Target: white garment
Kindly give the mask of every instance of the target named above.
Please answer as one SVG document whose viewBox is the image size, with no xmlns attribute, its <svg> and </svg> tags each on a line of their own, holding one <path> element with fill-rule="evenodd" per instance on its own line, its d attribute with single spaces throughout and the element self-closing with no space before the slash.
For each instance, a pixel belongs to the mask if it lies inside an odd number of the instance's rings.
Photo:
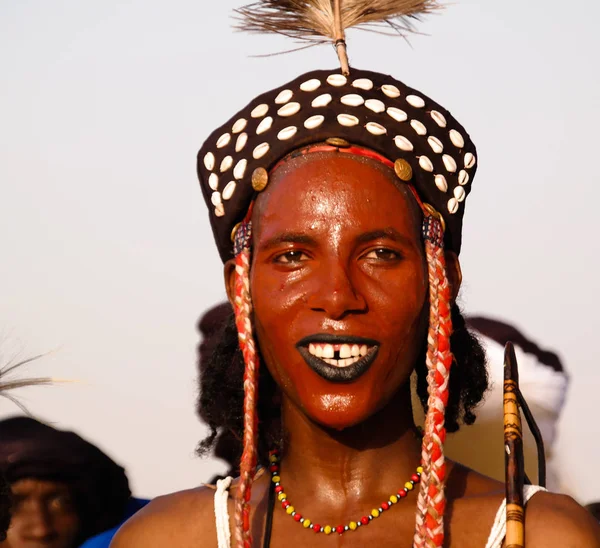
<svg viewBox="0 0 600 548">
<path fill-rule="evenodd" d="M 229 516 L 227 504 L 227 500 L 232 478 L 228 477 L 223 480 L 218 481 L 214 499 L 215 503 L 214 507 L 215 511 L 217 535 L 218 539 L 218 548 L 231 548 L 229 522 Z M 499 508 L 487 543 L 485 548 L 501 548 L 506 532 L 506 501 L 504 500 Z M 546 490 L 541 487 L 528 485 L 524 487 L 524 499 L 525 503 L 534 495 L 538 492 Z"/>
</svg>

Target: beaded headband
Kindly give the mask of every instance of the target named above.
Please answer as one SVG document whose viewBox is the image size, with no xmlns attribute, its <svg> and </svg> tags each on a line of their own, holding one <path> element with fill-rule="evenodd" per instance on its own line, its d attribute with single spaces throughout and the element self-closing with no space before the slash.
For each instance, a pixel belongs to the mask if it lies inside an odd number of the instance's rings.
<svg viewBox="0 0 600 548">
<path fill-rule="evenodd" d="M 422 201 L 432 205 L 442 216 L 446 224 L 445 247 L 459 253 L 461 245 L 461 233 L 465 199 L 469 192 L 476 169 L 476 150 L 466 131 L 448 111 L 421 93 L 388 76 L 369 71 L 353 69 L 350 78 L 337 71 L 314 71 L 303 75 L 288 84 L 259 96 L 226 123 L 211 134 L 198 154 L 197 170 L 203 194 L 209 208 L 211 225 L 220 255 L 224 262 L 233 257 L 232 230 L 245 216 L 251 202 L 268 184 L 267 172 L 282 158 L 294 150 L 311 144 L 339 139 L 342 147 L 346 142 L 372 149 L 392 161 L 403 159 L 409 167 L 401 177 L 415 188 Z"/>
</svg>

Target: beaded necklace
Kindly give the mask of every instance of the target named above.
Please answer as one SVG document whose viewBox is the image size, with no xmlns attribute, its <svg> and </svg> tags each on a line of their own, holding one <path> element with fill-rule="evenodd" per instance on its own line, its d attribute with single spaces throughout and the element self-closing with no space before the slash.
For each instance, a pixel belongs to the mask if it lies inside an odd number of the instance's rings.
<svg viewBox="0 0 600 548">
<path fill-rule="evenodd" d="M 370 514 L 362 516 L 358 521 L 350 521 L 348 524 L 335 526 L 326 525 L 322 526 L 318 523 L 314 523 L 309 519 L 302 516 L 289 501 L 281 483 L 280 464 L 279 451 L 273 450 L 269 454 L 272 488 L 283 508 L 293 519 L 304 527 L 304 529 L 327 535 L 334 533 L 343 534 L 349 531 L 354 531 L 363 526 L 367 525 L 374 519 L 378 518 L 384 512 L 388 510 L 394 505 L 407 496 L 409 492 L 413 490 L 415 485 L 419 483 L 423 468 L 419 466 L 409 481 L 407 481 L 402 489 L 398 490 L 397 494 L 392 494 L 387 501 L 383 502 L 379 507 L 371 510 Z"/>
</svg>

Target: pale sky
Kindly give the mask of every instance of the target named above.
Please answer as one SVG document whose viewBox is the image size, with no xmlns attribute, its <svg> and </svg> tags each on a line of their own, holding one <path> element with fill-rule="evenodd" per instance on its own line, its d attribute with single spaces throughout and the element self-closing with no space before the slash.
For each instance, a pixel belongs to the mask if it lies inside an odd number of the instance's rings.
<svg viewBox="0 0 600 548">
<path fill-rule="evenodd" d="M 27 372 L 80 381 L 69 385 L 24 390 L 21 397 L 33 412 L 61 427 L 76 429 L 126 467 L 136 494 L 151 496 L 196 485 L 223 468 L 221 464 L 195 458 L 193 449 L 205 431 L 194 415 L 196 322 L 202 310 L 224 298 L 221 269 L 195 173 L 195 156 L 205 137 L 259 93 L 281 85 L 305 71 L 336 66 L 334 50 L 326 46 L 269 58 L 248 57 L 291 48 L 283 38 L 248 36 L 229 30 L 233 1 L 151 0 L 5 0 L 0 3 L 0 312 L 1 354 L 4 363 L 17 351 L 23 356 L 52 351 Z M 479 149 L 479 171 L 467 207 L 462 258 L 464 281 L 461 301 L 467 312 L 492 314 L 515 322 L 537 341 L 560 352 L 573 379 L 556 449 L 573 492 L 582 503 L 600 499 L 600 479 L 584 470 L 600 460 L 600 440 L 595 436 L 600 375 L 596 347 L 599 324 L 597 210 L 600 199 L 600 171 L 597 167 L 600 90 L 598 71 L 600 3 L 590 0 L 572 0 L 568 5 L 554 0 L 458 0 L 419 26 L 424 34 L 405 41 L 356 31 L 349 35 L 349 52 L 354 66 L 390 73 L 449 108 L 466 127 Z M 9 402 L 0 402 L 1 417 L 17 412 Z"/>
</svg>

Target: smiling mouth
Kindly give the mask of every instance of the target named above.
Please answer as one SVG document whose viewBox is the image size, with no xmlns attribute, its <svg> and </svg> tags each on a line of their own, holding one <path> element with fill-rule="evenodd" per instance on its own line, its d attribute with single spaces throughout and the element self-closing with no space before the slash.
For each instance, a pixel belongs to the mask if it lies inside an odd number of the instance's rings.
<svg viewBox="0 0 600 548">
<path fill-rule="evenodd" d="M 374 340 L 360 337 L 328 334 L 316 334 L 302 339 L 296 346 L 306 363 L 319 375 L 330 382 L 345 383 L 353 382 L 367 371 L 376 358 L 379 348 L 379 342 Z"/>
</svg>

